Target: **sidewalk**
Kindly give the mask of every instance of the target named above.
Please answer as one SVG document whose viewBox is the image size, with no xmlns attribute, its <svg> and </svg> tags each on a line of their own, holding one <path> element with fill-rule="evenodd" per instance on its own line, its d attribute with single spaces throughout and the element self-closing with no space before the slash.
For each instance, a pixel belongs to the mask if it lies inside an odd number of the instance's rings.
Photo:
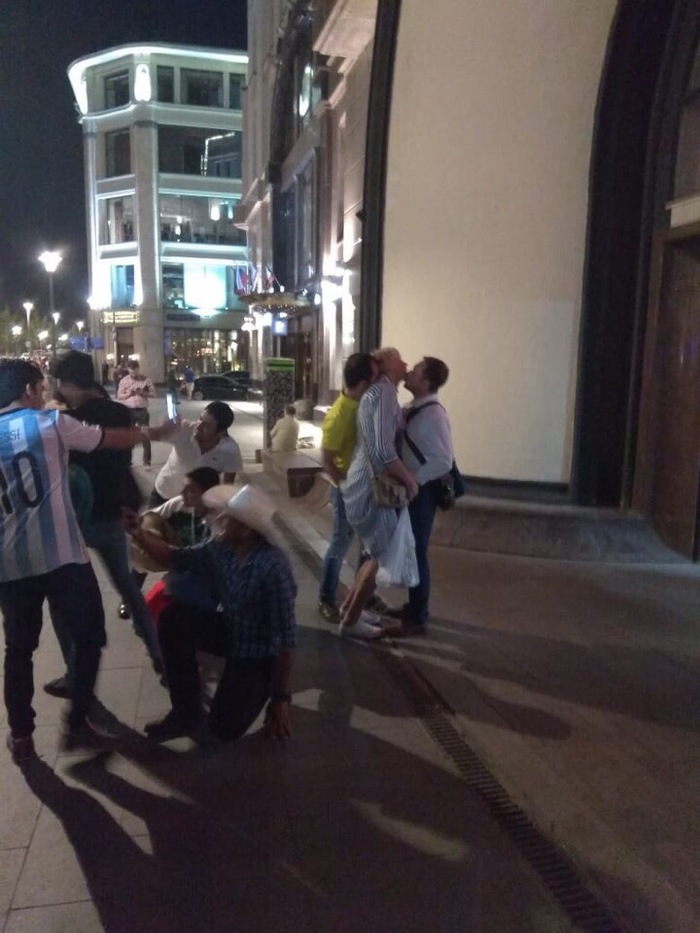
<svg viewBox="0 0 700 933">
<path fill-rule="evenodd" d="M 106 757 L 56 754 L 60 703 L 41 692 L 40 685 L 61 671 L 60 655 L 47 619 L 36 661 L 37 743 L 43 762 L 23 773 L 0 753 L 4 806 L 0 812 L 0 929 L 7 933 L 178 931 L 319 931 L 454 931 L 458 933 L 563 933 L 574 928 L 461 772 L 404 687 L 416 671 L 435 691 L 443 720 L 460 734 L 547 837 L 561 845 L 631 933 L 690 933 L 700 927 L 697 657 L 700 593 L 699 568 L 562 563 L 435 549 L 432 556 L 434 596 L 429 634 L 376 648 L 342 641 L 316 612 L 319 561 L 330 529 L 329 510 L 290 499 L 253 461 L 261 440 L 259 405 L 236 403 L 233 433 L 241 445 L 247 477 L 270 491 L 278 505 L 299 588 L 300 643 L 294 681 L 294 738 L 286 744 L 269 743 L 253 731 L 229 750 L 206 757 L 185 739 L 156 747 L 141 736 L 143 723 L 165 712 L 168 701 L 128 623 L 116 618 L 117 596 L 101 576 L 110 636 L 98 684 L 98 699 L 126 726 L 128 739 L 120 751 Z M 169 448 L 155 444 L 152 474 L 136 468 L 142 488 L 149 488 Z M 203 403 L 192 403 L 182 414 L 195 417 Z M 382 594 L 398 605 L 401 593 Z M 151 423 L 161 420 L 157 399 Z"/>
<path fill-rule="evenodd" d="M 635 931 L 689 933 L 700 930 L 700 747 L 697 740 L 700 729 L 700 567 L 687 564 L 652 565 L 554 561 L 477 553 L 437 547 L 432 549 L 432 614 L 428 635 L 396 640 L 394 650 L 436 690 L 460 733 L 542 831 L 569 853 L 588 880 Z M 332 523 L 329 508 L 309 510 L 301 502 L 279 499 L 286 525 L 318 560 L 324 551 Z M 392 590 L 381 594 L 393 605 L 401 605 L 404 593 Z M 353 572 L 347 566 L 343 580 L 349 582 Z"/>
</svg>

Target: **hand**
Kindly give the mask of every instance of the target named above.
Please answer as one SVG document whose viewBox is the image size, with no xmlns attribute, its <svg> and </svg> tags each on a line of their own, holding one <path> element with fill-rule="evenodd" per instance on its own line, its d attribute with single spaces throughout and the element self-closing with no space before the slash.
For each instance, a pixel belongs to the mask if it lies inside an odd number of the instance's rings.
<svg viewBox="0 0 700 933">
<path fill-rule="evenodd" d="M 418 495 L 419 487 L 414 477 L 411 476 L 408 483 L 406 485 L 407 494 L 409 502 L 413 500 Z"/>
<path fill-rule="evenodd" d="M 124 529 L 127 533 L 133 536 L 136 534 L 140 527 L 141 523 L 141 518 L 136 510 L 128 507 L 121 507 L 121 522 Z"/>
<path fill-rule="evenodd" d="M 275 740 L 291 737 L 292 732 L 291 723 L 291 710 L 289 701 L 283 700 L 270 700 L 267 706 L 264 723 L 264 730 L 267 737 Z"/>
</svg>

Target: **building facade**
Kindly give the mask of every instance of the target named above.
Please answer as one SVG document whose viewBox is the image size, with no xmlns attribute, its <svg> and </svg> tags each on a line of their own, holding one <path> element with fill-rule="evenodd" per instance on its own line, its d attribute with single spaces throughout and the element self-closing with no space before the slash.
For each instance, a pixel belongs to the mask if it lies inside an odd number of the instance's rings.
<svg viewBox="0 0 700 933">
<path fill-rule="evenodd" d="M 163 381 L 170 366 L 180 371 L 187 364 L 200 373 L 248 367 L 248 333 L 242 329 L 246 309 L 237 296 L 247 264 L 246 234 L 234 224 L 234 213 L 242 193 L 243 93 L 247 64 L 247 54 L 207 48 L 146 44 L 116 47 L 78 60 L 67 69 L 83 128 L 90 287 L 90 331 L 98 347 L 98 363 L 136 357 L 154 381 Z"/>
<path fill-rule="evenodd" d="M 261 298 L 250 306 L 254 365 L 260 372 L 267 356 L 280 355 L 295 360 L 295 395 L 313 405 L 329 404 L 342 387 L 342 361 L 355 349 L 358 337 L 365 139 L 377 0 L 293 0 L 249 0 L 248 9 L 250 59 L 245 113 L 243 198 L 237 217 L 248 232 L 250 256 Z M 286 305 L 277 293 L 266 303 L 264 292 L 281 288 L 290 298 Z"/>
<path fill-rule="evenodd" d="M 452 375 L 441 395 L 452 419 L 457 461 L 477 492 L 638 513 L 650 520 L 669 547 L 696 561 L 700 556 L 700 238 L 700 97 L 700 1 L 598 0 L 542 0 L 538 3 L 437 0 L 250 0 L 250 136 L 241 217 L 249 230 L 252 263 L 271 268 L 286 291 L 307 302 L 286 311 L 286 333 L 275 343 L 276 314 L 262 302 L 251 318 L 258 360 L 277 352 L 297 360 L 297 393 L 324 405 L 339 389 L 343 358 L 354 350 L 395 344 L 410 364 L 430 354 L 446 360 Z"/>
</svg>

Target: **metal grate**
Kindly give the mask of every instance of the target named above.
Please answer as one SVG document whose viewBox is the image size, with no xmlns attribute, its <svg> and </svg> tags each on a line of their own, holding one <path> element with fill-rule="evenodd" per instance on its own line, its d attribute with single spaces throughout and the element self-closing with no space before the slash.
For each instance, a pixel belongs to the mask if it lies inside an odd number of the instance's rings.
<svg viewBox="0 0 700 933">
<path fill-rule="evenodd" d="M 576 929 L 584 933 L 625 933 L 625 929 L 609 910 L 585 885 L 575 867 L 560 849 L 542 835 L 466 742 L 448 717 L 453 712 L 444 702 L 432 685 L 410 661 L 389 651 L 378 651 L 377 655 L 414 707 L 416 713 L 438 746 L 454 763 L 469 787 L 475 791 L 524 858 L 529 863 Z"/>
<path fill-rule="evenodd" d="M 456 714 L 427 678 L 409 660 L 392 649 L 377 646 L 376 655 L 413 707 L 416 714 L 441 750 L 452 760 L 469 787 L 474 790 L 523 857 L 531 866 L 578 933 L 629 933 L 623 925 L 583 882 L 577 869 L 561 850 L 541 834 L 467 743 L 449 719 Z M 278 526 L 296 553 L 320 580 L 321 560 L 311 547 L 281 520 Z"/>
</svg>

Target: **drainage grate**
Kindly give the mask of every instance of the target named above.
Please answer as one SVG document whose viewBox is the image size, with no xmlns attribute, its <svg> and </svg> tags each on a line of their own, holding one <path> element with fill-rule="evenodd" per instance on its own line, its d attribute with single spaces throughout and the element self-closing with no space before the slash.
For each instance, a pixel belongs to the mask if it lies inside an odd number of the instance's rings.
<svg viewBox="0 0 700 933">
<path fill-rule="evenodd" d="M 584 884 L 574 866 L 563 853 L 538 830 L 469 746 L 448 718 L 451 711 L 431 684 L 412 663 L 388 651 L 378 651 L 377 655 L 414 707 L 417 715 L 437 744 L 454 763 L 467 784 L 475 791 L 522 855 L 535 871 L 575 927 L 583 933 L 624 933 L 624 929 L 607 908 Z"/>
<path fill-rule="evenodd" d="M 395 652 L 377 646 L 376 655 L 413 706 L 417 715 L 437 744 L 454 763 L 467 784 L 475 791 L 524 858 L 528 862 L 579 933 L 626 933 L 625 927 L 613 917 L 609 910 L 584 884 L 577 870 L 564 853 L 540 833 L 520 807 L 516 804 L 458 732 L 449 718 L 454 712 L 427 678 L 409 661 Z M 277 525 L 297 554 L 320 580 L 321 560 L 307 542 L 282 520 Z"/>
</svg>

